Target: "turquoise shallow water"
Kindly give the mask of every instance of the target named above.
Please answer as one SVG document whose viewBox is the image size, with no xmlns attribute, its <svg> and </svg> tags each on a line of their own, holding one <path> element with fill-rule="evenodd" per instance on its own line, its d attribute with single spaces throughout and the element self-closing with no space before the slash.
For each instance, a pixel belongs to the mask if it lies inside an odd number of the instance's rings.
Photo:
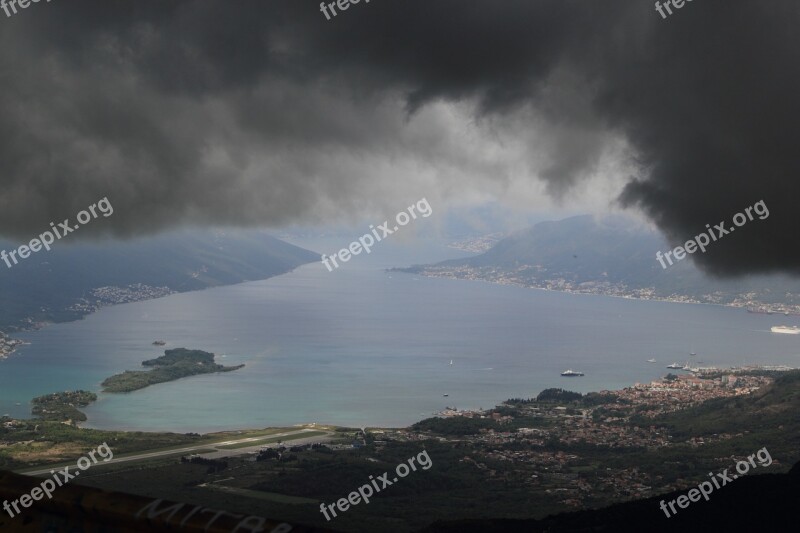
<svg viewBox="0 0 800 533">
<path fill-rule="evenodd" d="M 104 395 L 88 409 L 89 427 L 150 430 L 201 431 L 320 422 L 353 425 L 407 425 L 445 407 L 489 407 L 509 397 L 532 396 L 548 386 L 583 391 L 618 388 L 662 376 L 670 362 L 688 360 L 689 350 L 708 365 L 781 364 L 800 366 L 800 336 L 770 334 L 770 325 L 800 323 L 797 317 L 771 317 L 723 307 L 652 302 L 550 292 L 476 282 L 424 278 L 383 272 L 383 268 L 465 255 L 438 247 L 418 249 L 383 242 L 370 256 L 359 256 L 332 273 L 316 263 L 272 279 L 107 308 L 79 322 L 55 325 L 18 336 L 33 343 L 0 364 L 0 413 L 28 416 L 32 397 L 54 391 L 80 388 L 98 391 L 101 380 L 124 369 L 135 369 L 142 360 L 161 354 L 150 342 L 164 338 L 170 347 L 187 346 L 227 355 L 217 360 L 225 364 L 247 363 L 244 369 L 231 373 L 194 377 L 123 395 Z M 558 374 L 569 367 L 587 373 L 583 378 L 563 378 Z M 313 249 L 334 251 L 338 244 L 297 242 Z M 654 356 L 658 364 L 645 362 Z"/>
</svg>

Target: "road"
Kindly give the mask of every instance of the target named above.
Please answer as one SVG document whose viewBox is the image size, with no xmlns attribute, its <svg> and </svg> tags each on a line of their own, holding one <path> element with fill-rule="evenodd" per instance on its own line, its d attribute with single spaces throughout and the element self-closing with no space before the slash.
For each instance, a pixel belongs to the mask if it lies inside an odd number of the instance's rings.
<svg viewBox="0 0 800 533">
<path fill-rule="evenodd" d="M 121 457 L 115 457 L 109 461 L 100 463 L 106 465 L 150 459 L 171 455 L 189 453 L 214 448 L 218 451 L 203 454 L 204 457 L 217 458 L 239 455 L 250 453 L 261 447 L 257 442 L 278 437 L 289 437 L 299 435 L 303 433 L 325 431 L 318 429 L 310 429 L 306 428 L 300 430 L 271 434 L 260 437 L 250 437 L 236 440 L 208 443 L 181 448 L 132 454 Z M 34 476 L 49 474 L 55 467 L 51 465 L 44 469 L 28 471 L 18 471 L 19 474 Z M 326 430 L 326 435 L 315 436 L 303 440 L 319 442 L 330 439 L 334 432 Z M 233 445 L 252 441 L 254 446 L 227 450 L 216 447 Z"/>
</svg>

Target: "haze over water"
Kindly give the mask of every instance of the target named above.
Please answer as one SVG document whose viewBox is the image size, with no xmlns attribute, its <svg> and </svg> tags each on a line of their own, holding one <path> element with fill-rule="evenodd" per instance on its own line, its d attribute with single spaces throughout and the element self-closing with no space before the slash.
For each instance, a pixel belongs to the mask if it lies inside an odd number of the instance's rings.
<svg viewBox="0 0 800 533">
<path fill-rule="evenodd" d="M 665 375 L 669 362 L 704 361 L 704 365 L 781 364 L 800 366 L 800 336 L 771 334 L 769 326 L 800 324 L 799 318 L 749 314 L 741 309 L 577 295 L 476 282 L 426 278 L 382 271 L 388 267 L 436 261 L 469 254 L 439 246 L 409 247 L 386 241 L 331 273 L 318 262 L 271 279 L 103 309 L 84 320 L 15 336 L 31 343 L 0 364 L 0 414 L 30 417 L 29 399 L 37 395 L 80 388 L 99 392 L 102 379 L 164 353 L 152 340 L 166 339 L 168 348 L 185 347 L 216 352 L 219 364 L 246 363 L 246 368 L 230 373 L 196 376 L 127 394 L 101 394 L 98 402 L 86 409 L 89 427 L 187 432 L 285 425 L 313 422 L 347 425 L 406 426 L 450 405 L 460 408 L 491 407 L 510 397 L 530 397 L 551 386 L 584 392 L 620 388 Z M 299 245 L 328 254 L 347 244 L 337 239 L 323 242 L 295 241 Z M 562 378 L 559 373 L 569 368 L 586 373 L 582 378 Z"/>
</svg>

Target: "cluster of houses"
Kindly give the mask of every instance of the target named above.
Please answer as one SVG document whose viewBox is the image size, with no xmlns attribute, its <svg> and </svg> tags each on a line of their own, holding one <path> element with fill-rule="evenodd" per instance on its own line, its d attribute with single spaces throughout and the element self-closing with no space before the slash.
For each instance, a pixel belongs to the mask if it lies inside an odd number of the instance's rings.
<svg viewBox="0 0 800 533">
<path fill-rule="evenodd" d="M 630 418 L 635 414 L 647 417 L 680 410 L 710 399 L 749 394 L 773 382 L 773 378 L 758 374 L 767 368 L 750 367 L 722 372 L 717 370 L 694 374 L 682 374 L 616 391 L 601 391 L 610 401 L 596 406 L 574 403 L 563 404 L 543 402 L 514 403 L 515 415 L 510 417 L 508 409 L 476 410 L 460 411 L 453 407 L 446 408 L 439 416 L 490 419 L 496 422 L 494 428 L 481 430 L 476 434 L 452 436 L 427 433 L 410 428 L 388 432 L 386 437 L 392 440 L 415 441 L 433 438 L 467 448 L 469 452 L 460 461 L 485 472 L 487 479 L 501 481 L 508 469 L 498 472 L 497 461 L 513 465 L 516 478 L 557 497 L 566 506 L 581 506 L 590 495 L 598 490 L 618 500 L 646 496 L 657 481 L 635 467 L 611 469 L 596 472 L 592 487 L 578 472 L 586 466 L 586 459 L 580 456 L 581 446 L 614 449 L 644 449 L 655 450 L 677 444 L 664 428 L 654 425 L 631 423 Z M 702 446 L 714 441 L 730 439 L 736 435 L 722 434 L 703 437 L 693 437 L 682 443 L 693 447 Z M 572 452 L 553 450 L 552 443 L 559 443 Z M 530 423 L 531 427 L 519 427 L 530 419 L 541 419 L 542 423 Z"/>
<path fill-rule="evenodd" d="M 90 293 L 90 297 L 78 299 L 76 303 L 69 307 L 67 310 L 86 314 L 91 313 L 105 306 L 148 300 L 158 298 L 172 294 L 176 292 L 167 287 L 158 287 L 150 286 L 145 284 L 137 283 L 125 287 L 115 286 L 106 286 L 93 289 Z"/>
<path fill-rule="evenodd" d="M 23 343 L 22 341 L 10 338 L 2 332 L 0 332 L 0 359 L 4 359 L 8 357 L 16 348 L 18 346 Z"/>
</svg>

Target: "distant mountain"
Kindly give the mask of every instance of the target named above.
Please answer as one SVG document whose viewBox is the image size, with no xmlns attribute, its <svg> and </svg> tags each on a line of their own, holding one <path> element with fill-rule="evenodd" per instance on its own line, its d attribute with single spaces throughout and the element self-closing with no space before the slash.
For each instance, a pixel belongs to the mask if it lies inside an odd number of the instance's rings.
<svg viewBox="0 0 800 533">
<path fill-rule="evenodd" d="M 78 319 L 101 306 L 156 297 L 175 292 L 182 292 L 267 278 L 290 271 L 299 266 L 319 259 L 319 255 L 277 239 L 259 231 L 228 232 L 216 231 L 182 231 L 153 237 L 122 241 L 71 244 L 57 241 L 50 251 L 41 250 L 9 268 L 0 261 L 0 332 L 30 327 L 38 322 L 59 322 Z M 0 242 L 0 250 L 13 250 L 21 243 Z"/>
<path fill-rule="evenodd" d="M 484 254 L 464 260 L 453 260 L 440 264 L 452 264 L 465 263 L 474 266 L 491 266 L 509 268 L 516 268 L 522 265 L 540 265 L 549 271 L 573 274 L 576 279 L 595 279 L 606 276 L 619 281 L 630 273 L 652 272 L 661 275 L 663 270 L 655 260 L 655 251 L 666 247 L 664 240 L 655 232 L 634 224 L 630 220 L 620 216 L 613 216 L 600 219 L 587 215 L 573 217 L 558 221 L 543 222 L 505 238 Z"/>
<path fill-rule="evenodd" d="M 544 222 L 505 238 L 480 255 L 398 270 L 426 275 L 516 283 L 525 286 L 646 298 L 660 298 L 702 302 L 748 305 L 791 305 L 793 310 L 800 305 L 800 283 L 789 278 L 761 276 L 735 280 L 712 279 L 696 268 L 688 257 L 664 269 L 656 259 L 656 251 L 666 252 L 671 248 L 661 234 L 628 217 L 620 216 L 595 217 L 586 215 L 568 218 L 560 221 Z"/>
</svg>

